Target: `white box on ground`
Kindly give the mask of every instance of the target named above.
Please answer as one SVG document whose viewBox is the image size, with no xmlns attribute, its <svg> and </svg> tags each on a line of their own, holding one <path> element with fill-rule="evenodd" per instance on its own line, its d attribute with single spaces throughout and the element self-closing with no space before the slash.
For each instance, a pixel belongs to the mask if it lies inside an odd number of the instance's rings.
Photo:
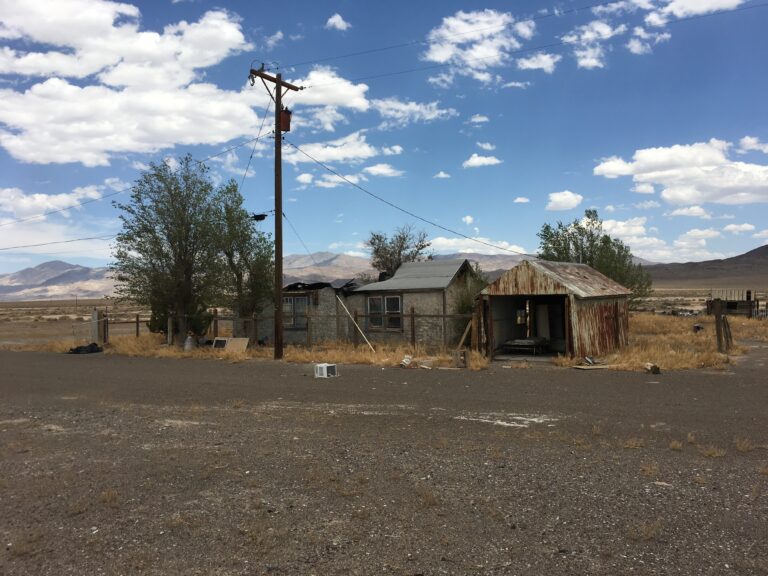
<svg viewBox="0 0 768 576">
<path fill-rule="evenodd" d="M 315 378 L 324 378 L 335 377 L 339 375 L 338 373 L 336 364 L 322 363 L 314 365 L 314 372 Z"/>
</svg>

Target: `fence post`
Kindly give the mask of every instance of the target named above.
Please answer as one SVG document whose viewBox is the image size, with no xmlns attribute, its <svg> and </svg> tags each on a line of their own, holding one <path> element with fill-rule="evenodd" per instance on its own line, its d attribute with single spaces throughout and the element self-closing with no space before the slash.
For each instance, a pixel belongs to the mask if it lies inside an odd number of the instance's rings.
<svg viewBox="0 0 768 576">
<path fill-rule="evenodd" d="M 354 331 L 353 329 L 353 345 L 355 348 L 357 347 L 359 342 L 358 333 L 356 327 Z M 358 314 L 357 310 L 354 310 L 353 315 L 353 320 L 355 325 L 357 326 L 359 325 L 358 320 Z"/>
<path fill-rule="evenodd" d="M 140 335 L 140 315 L 136 313 L 135 324 L 135 332 L 137 339 Z"/>
<path fill-rule="evenodd" d="M 311 323 L 311 316 L 308 310 L 306 316 L 306 344 L 307 348 L 311 348 L 312 344 Z"/>
<path fill-rule="evenodd" d="M 174 342 L 173 325 L 173 317 L 171 313 L 169 313 L 167 319 L 167 345 L 172 346 Z"/>
<path fill-rule="evenodd" d="M 715 322 L 717 346 L 718 352 L 725 353 L 723 337 L 723 329 L 722 302 L 719 298 L 712 301 L 713 314 L 715 318 Z"/>
<path fill-rule="evenodd" d="M 470 348 L 478 352 L 480 351 L 479 347 L 478 328 L 479 320 L 478 316 L 479 316 L 477 309 L 472 311 L 471 324 L 471 329 L 470 333 L 471 343 Z"/>
<path fill-rule="evenodd" d="M 410 310 L 410 331 L 411 347 L 415 350 L 416 343 L 416 339 L 415 308 L 412 306 Z"/>
<path fill-rule="evenodd" d="M 213 314 L 213 335 L 214 339 L 218 337 L 218 309 L 214 307 Z"/>
<path fill-rule="evenodd" d="M 105 313 L 103 319 L 103 344 L 107 344 L 109 340 L 109 321 L 108 317 Z"/>
</svg>

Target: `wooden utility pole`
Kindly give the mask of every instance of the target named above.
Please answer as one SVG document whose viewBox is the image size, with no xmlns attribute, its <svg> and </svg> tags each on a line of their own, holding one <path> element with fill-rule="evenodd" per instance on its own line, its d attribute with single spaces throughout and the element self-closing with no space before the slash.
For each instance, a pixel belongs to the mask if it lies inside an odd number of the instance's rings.
<svg viewBox="0 0 768 576">
<path fill-rule="evenodd" d="M 275 188 L 275 269 L 274 336 L 274 360 L 283 359 L 283 317 L 282 294 L 283 270 L 283 239 L 282 226 L 283 220 L 282 197 L 282 162 L 281 151 L 282 147 L 283 117 L 282 95 L 284 88 L 290 90 L 297 91 L 304 88 L 283 81 L 280 73 L 273 76 L 265 72 L 263 63 L 260 69 L 250 69 L 249 78 L 253 86 L 256 76 L 261 79 L 275 104 L 275 172 L 274 176 Z M 267 81 L 275 84 L 274 96 L 266 83 Z"/>
</svg>

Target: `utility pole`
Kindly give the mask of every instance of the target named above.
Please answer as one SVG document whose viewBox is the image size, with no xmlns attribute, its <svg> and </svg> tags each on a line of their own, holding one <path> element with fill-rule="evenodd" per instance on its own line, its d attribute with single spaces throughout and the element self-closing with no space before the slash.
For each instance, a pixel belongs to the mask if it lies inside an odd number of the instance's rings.
<svg viewBox="0 0 768 576">
<path fill-rule="evenodd" d="M 283 110 L 282 101 L 283 89 L 298 91 L 304 88 L 282 81 L 282 75 L 278 72 L 275 77 L 267 73 L 266 74 L 263 63 L 260 69 L 250 69 L 249 78 L 253 86 L 256 77 L 260 78 L 275 104 L 275 172 L 274 176 L 275 188 L 275 281 L 274 322 L 274 359 L 279 360 L 283 358 L 283 304 L 282 300 L 283 264 L 283 235 L 282 228 L 283 220 L 282 197 L 282 147 L 283 115 L 286 114 L 288 126 L 284 127 L 286 131 L 290 130 L 290 113 Z M 265 82 L 272 82 L 275 86 L 274 96 Z"/>
</svg>

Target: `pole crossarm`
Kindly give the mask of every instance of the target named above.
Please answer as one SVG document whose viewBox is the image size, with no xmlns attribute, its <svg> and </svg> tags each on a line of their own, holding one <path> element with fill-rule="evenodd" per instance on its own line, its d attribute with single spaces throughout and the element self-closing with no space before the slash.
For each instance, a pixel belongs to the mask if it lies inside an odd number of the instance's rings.
<svg viewBox="0 0 768 576">
<path fill-rule="evenodd" d="M 295 85 L 284 81 L 280 78 L 269 74 L 262 69 L 250 69 L 249 78 L 253 81 L 257 77 L 293 91 L 299 91 L 304 89 L 304 87 Z"/>
</svg>

